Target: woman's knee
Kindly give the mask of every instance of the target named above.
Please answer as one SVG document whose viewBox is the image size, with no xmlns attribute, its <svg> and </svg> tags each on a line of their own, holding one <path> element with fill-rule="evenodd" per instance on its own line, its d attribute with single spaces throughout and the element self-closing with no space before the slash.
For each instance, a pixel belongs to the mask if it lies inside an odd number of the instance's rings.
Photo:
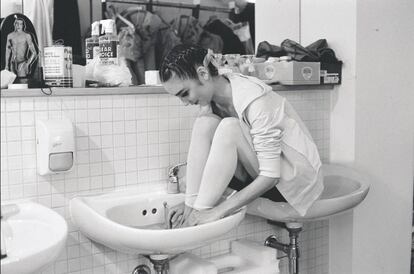
<svg viewBox="0 0 414 274">
<path fill-rule="evenodd" d="M 220 118 L 218 116 L 212 115 L 204 115 L 206 116 L 201 116 L 196 119 L 193 126 L 192 134 L 194 138 L 207 137 L 212 138 L 220 122 Z"/>
<path fill-rule="evenodd" d="M 242 134 L 239 120 L 235 118 L 231 117 L 227 118 L 222 119 L 218 126 L 216 130 L 215 136 L 219 138 L 223 138 L 223 140 L 232 141 L 236 141 L 237 138 L 240 138 L 241 134 Z"/>
</svg>

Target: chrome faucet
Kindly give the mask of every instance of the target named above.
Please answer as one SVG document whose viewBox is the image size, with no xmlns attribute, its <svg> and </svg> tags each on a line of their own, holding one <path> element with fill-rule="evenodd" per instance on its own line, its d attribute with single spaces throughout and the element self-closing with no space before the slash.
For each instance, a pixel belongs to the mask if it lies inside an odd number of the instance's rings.
<svg viewBox="0 0 414 274">
<path fill-rule="evenodd" d="M 168 174 L 167 189 L 167 193 L 172 194 L 179 193 L 180 191 L 179 181 L 178 174 L 179 171 L 181 166 L 188 164 L 185 162 L 173 166 L 168 169 Z"/>
</svg>

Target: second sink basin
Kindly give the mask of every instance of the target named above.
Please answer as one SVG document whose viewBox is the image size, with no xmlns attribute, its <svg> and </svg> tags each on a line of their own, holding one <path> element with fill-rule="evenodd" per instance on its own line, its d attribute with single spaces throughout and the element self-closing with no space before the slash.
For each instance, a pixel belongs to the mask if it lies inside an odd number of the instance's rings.
<svg viewBox="0 0 414 274">
<path fill-rule="evenodd" d="M 273 202 L 267 199 L 262 198 L 258 198 L 248 205 L 248 214 L 255 215 L 265 218 L 272 221 L 288 223 L 302 223 L 302 222 L 328 218 L 332 215 L 338 214 L 354 208 L 364 200 L 369 190 L 369 179 L 362 173 L 349 166 L 334 164 L 325 164 L 322 166 L 324 190 L 319 199 L 318 198 L 303 217 L 287 203 L 283 202 Z"/>
<path fill-rule="evenodd" d="M 95 241 L 119 251 L 134 254 L 148 255 L 159 254 L 176 254 L 205 245 L 206 241 L 212 240 L 226 233 L 239 224 L 245 216 L 246 209 L 244 208 L 225 218 L 209 223 L 196 226 L 176 229 L 165 229 L 165 213 L 163 203 L 167 202 L 169 208 L 184 202 L 184 194 L 166 194 L 165 184 L 147 184 L 145 190 L 136 187 L 94 196 L 77 196 L 70 200 L 70 212 L 73 221 L 85 235 Z"/>
<path fill-rule="evenodd" d="M 1 223 L 1 232 L 3 237 L 2 250 L 6 251 L 7 257 L 1 260 L 1 274 L 27 274 L 39 271 L 54 261 L 65 246 L 67 235 L 67 224 L 63 217 L 51 209 L 34 202 L 26 201 L 20 201 L 15 203 L 1 204 L 3 217 Z"/>
</svg>

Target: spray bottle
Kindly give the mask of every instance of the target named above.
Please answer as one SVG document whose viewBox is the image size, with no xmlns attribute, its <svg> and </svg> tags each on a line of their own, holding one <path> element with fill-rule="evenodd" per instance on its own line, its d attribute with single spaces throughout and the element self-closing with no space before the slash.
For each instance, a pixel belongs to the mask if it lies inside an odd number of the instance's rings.
<svg viewBox="0 0 414 274">
<path fill-rule="evenodd" d="M 100 64 L 103 65 L 118 65 L 119 41 L 118 37 L 116 33 L 116 27 L 114 19 L 107 19 L 105 20 L 101 20 L 100 22 L 102 26 L 102 32 L 105 34 L 101 36 L 99 38 Z"/>
<path fill-rule="evenodd" d="M 91 33 L 91 37 L 86 39 L 85 41 L 86 57 L 86 64 L 89 64 L 94 58 L 99 57 L 99 31 L 100 23 L 99 21 L 95 21 L 92 25 Z"/>
</svg>

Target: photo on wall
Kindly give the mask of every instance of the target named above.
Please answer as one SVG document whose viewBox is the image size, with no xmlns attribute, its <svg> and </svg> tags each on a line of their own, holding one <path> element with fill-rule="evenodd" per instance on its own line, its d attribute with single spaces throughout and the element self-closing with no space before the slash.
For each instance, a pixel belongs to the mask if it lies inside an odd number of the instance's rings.
<svg viewBox="0 0 414 274">
<path fill-rule="evenodd" d="M 26 83 L 33 87 L 40 78 L 39 68 L 40 50 L 38 46 L 38 41 L 35 29 L 29 18 L 20 13 L 14 13 L 4 18 L 0 25 L 1 35 L 1 70 L 7 70 L 13 73 L 17 76 L 14 83 Z"/>
</svg>

